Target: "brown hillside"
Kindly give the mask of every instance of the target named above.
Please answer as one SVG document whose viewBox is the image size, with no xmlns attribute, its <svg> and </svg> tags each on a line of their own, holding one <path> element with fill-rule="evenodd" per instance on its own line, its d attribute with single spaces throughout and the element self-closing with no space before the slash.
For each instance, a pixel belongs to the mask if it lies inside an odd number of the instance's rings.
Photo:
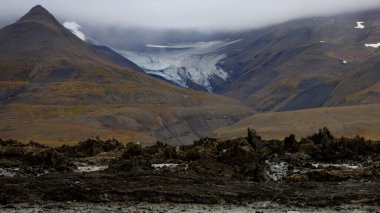
<svg viewBox="0 0 380 213">
<path fill-rule="evenodd" d="M 0 30 L 0 138 L 12 138 L 22 140 L 35 140 L 48 143 L 63 143 L 81 140 L 89 136 L 98 135 L 102 137 L 115 137 L 125 140 L 138 140 L 143 143 L 154 142 L 156 138 L 173 143 L 188 143 L 195 139 L 208 134 L 214 129 L 231 124 L 252 113 L 247 107 L 232 99 L 176 87 L 133 70 L 129 70 L 116 64 L 104 55 L 79 39 L 66 29 L 46 10 L 40 6 L 36 6 L 17 22 Z"/>
<path fill-rule="evenodd" d="M 222 128 L 214 132 L 214 136 L 225 138 L 241 137 L 245 135 L 248 127 L 256 129 L 258 133 L 267 139 L 282 139 L 292 133 L 293 133 L 298 137 L 304 137 L 311 134 L 321 128 L 326 126 L 336 136 L 343 136 L 347 137 L 359 135 L 363 136 L 369 139 L 380 140 L 380 104 L 373 104 L 371 105 L 339 107 L 332 107 L 301 110 L 285 112 L 273 112 L 254 115 L 243 120 L 231 126 Z"/>
<path fill-rule="evenodd" d="M 259 111 L 285 111 L 330 106 L 343 106 L 380 103 L 380 92 L 379 88 L 380 76 L 379 67 L 380 56 L 378 48 L 366 47 L 365 44 L 372 44 L 380 42 L 380 10 L 375 10 L 329 17 L 311 18 L 292 21 L 278 25 L 265 28 L 237 34 L 234 39 L 242 39 L 241 41 L 228 47 L 225 51 L 229 56 L 222 65 L 223 69 L 230 72 L 232 77 L 221 86 L 219 93 L 231 96 L 238 99 Z M 355 28 L 358 22 L 363 22 L 364 28 Z"/>
</svg>

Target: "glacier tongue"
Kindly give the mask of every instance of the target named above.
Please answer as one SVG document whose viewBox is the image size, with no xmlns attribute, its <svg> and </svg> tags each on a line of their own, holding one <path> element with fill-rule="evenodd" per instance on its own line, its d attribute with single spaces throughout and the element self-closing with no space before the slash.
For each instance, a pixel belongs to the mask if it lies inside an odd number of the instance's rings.
<svg viewBox="0 0 380 213">
<path fill-rule="evenodd" d="M 148 74 L 159 76 L 186 88 L 190 87 L 189 83 L 192 84 L 194 83 L 201 86 L 209 92 L 213 92 L 213 86 L 211 81 L 216 78 L 226 81 L 229 76 L 227 72 L 226 72 L 218 66 L 227 56 L 219 51 L 223 48 L 229 45 L 241 41 L 237 40 L 235 41 L 221 41 L 199 42 L 165 45 L 158 45 L 148 44 L 146 45 L 149 51 L 139 52 L 116 50 L 118 52 L 141 67 Z"/>
</svg>

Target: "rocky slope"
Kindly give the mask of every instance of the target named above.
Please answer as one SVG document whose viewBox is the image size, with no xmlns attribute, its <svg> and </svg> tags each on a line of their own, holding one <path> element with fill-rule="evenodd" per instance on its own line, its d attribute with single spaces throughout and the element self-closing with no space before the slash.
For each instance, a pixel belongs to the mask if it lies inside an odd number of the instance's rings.
<svg viewBox="0 0 380 213">
<path fill-rule="evenodd" d="M 0 136 L 25 140 L 31 139 L 47 143 L 67 143 L 75 141 L 94 135 L 98 135 L 106 137 L 116 137 L 127 141 L 133 139 L 146 143 L 154 141 L 158 138 L 173 143 L 188 143 L 195 139 L 208 134 L 216 128 L 233 123 L 253 112 L 240 103 L 229 98 L 179 88 L 125 67 L 119 62 L 129 62 L 119 60 L 112 51 L 102 48 L 94 48 L 80 39 L 65 28 L 46 10 L 40 6 L 36 6 L 17 22 L 0 30 L 0 119 Z"/>
<path fill-rule="evenodd" d="M 350 138 L 334 138 L 327 129 L 322 129 L 318 132 L 299 141 L 292 135 L 282 140 L 263 141 L 253 130 L 249 130 L 247 136 L 231 140 L 223 140 L 212 138 L 205 138 L 186 146 L 174 147 L 159 142 L 154 145 L 145 147 L 135 143 L 124 145 L 115 140 L 102 141 L 96 138 L 91 138 L 76 145 L 51 148 L 34 143 L 24 144 L 9 140 L 0 140 L 0 178 L 2 186 L 0 190 L 0 204 L 7 205 L 21 203 L 87 202 L 92 203 L 131 202 L 213 204 L 231 204 L 244 205 L 257 202 L 271 202 L 288 206 L 305 207 L 338 207 L 348 204 L 379 206 L 380 143 L 366 140 L 360 137 Z"/>
<path fill-rule="evenodd" d="M 380 40 L 380 14 L 378 9 L 359 13 L 328 17 L 314 18 L 292 21 L 278 25 L 234 35 L 233 39 L 243 39 L 239 42 L 228 47 L 224 51 L 229 55 L 220 67 L 231 75 L 227 83 L 222 84 L 218 92 L 238 99 L 248 104 L 254 109 L 261 111 L 285 111 L 328 106 L 357 105 L 375 103 L 380 103 L 379 87 L 380 77 L 378 70 L 380 57 L 377 44 Z"/>
<path fill-rule="evenodd" d="M 380 24 L 379 8 L 368 11 L 325 17 L 315 17 L 292 21 L 264 28 L 244 32 L 216 33 L 206 36 L 199 35 L 194 37 L 194 41 L 202 40 L 204 42 L 191 42 L 181 43 L 167 35 L 159 42 L 153 44 L 140 42 L 140 47 L 134 51 L 120 51 L 124 55 L 144 68 L 146 72 L 172 82 L 180 86 L 193 88 L 230 96 L 247 104 L 257 111 L 286 111 L 327 106 L 341 106 L 379 103 L 379 83 L 380 79 L 378 70 L 380 33 Z"/>
</svg>

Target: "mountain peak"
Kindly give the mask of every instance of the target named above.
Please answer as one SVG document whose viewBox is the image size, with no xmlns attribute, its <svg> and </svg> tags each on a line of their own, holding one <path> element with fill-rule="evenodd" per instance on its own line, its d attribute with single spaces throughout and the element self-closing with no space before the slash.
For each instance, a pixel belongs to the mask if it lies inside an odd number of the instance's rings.
<svg viewBox="0 0 380 213">
<path fill-rule="evenodd" d="M 40 5 L 36 5 L 26 14 L 21 18 L 17 21 L 19 22 L 34 21 L 49 21 L 58 22 L 50 12 Z"/>
</svg>

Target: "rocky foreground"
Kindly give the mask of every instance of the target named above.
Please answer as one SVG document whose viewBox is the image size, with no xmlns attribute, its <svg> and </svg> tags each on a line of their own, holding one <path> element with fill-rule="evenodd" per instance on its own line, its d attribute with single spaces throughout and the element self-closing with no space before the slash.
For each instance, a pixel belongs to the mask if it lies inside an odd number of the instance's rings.
<svg viewBox="0 0 380 213">
<path fill-rule="evenodd" d="M 27 203 L 31 205 L 55 203 L 60 203 L 59 208 L 74 202 L 97 204 L 104 207 L 109 203 L 172 203 L 209 205 L 216 204 L 244 206 L 250 204 L 268 202 L 275 205 L 309 208 L 330 207 L 339 208 L 349 205 L 377 210 L 380 205 L 380 142 L 368 141 L 361 137 L 349 138 L 334 138 L 325 127 L 316 134 L 298 141 L 291 135 L 282 141 L 264 141 L 253 130 L 248 130 L 248 136 L 231 140 L 222 140 L 211 138 L 205 138 L 186 146 L 173 147 L 160 142 L 152 146 L 144 147 L 135 143 L 123 144 L 115 140 L 103 141 L 97 138 L 92 138 L 82 142 L 75 146 L 64 146 L 53 148 L 35 143 L 24 144 L 11 140 L 0 140 L 0 203 L 3 208 L 8 207 L 15 208 L 19 205 Z"/>
</svg>

